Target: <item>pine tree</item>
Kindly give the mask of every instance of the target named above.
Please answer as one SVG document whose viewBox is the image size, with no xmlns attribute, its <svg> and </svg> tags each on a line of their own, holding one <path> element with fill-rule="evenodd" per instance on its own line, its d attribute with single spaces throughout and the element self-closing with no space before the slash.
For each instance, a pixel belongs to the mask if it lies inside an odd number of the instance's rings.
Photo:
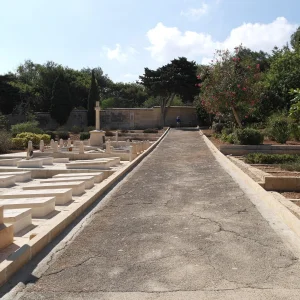
<svg viewBox="0 0 300 300">
<path fill-rule="evenodd" d="M 63 75 L 59 75 L 56 79 L 53 86 L 52 93 L 51 102 L 50 113 L 51 117 L 57 121 L 60 125 L 64 125 L 67 121 L 72 110 L 72 104 L 71 97 L 68 84 L 65 80 L 64 76 Z"/>
<path fill-rule="evenodd" d="M 88 99 L 88 122 L 89 126 L 94 126 L 95 124 L 95 109 L 96 101 L 99 101 L 99 92 L 96 77 L 95 79 L 94 69 L 92 72 L 92 76 L 90 89 Z"/>
</svg>

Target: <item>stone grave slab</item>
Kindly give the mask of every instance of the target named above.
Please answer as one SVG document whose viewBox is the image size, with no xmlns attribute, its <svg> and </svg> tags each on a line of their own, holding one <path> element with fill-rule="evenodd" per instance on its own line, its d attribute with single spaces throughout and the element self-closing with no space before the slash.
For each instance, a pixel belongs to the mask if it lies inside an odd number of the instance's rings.
<svg viewBox="0 0 300 300">
<path fill-rule="evenodd" d="M 101 172 L 97 173 L 66 173 L 58 174 L 52 177 L 55 178 L 73 177 L 90 176 L 94 177 L 94 181 L 95 183 L 99 183 L 103 181 L 104 176 L 105 175 Z"/>
<path fill-rule="evenodd" d="M 14 229 L 14 234 L 15 234 L 24 229 L 32 224 L 32 209 L 30 208 L 23 208 L 21 209 L 5 209 L 4 212 L 4 222 L 7 223 L 12 224 Z"/>
<path fill-rule="evenodd" d="M 45 180 L 40 180 L 41 183 L 60 183 L 69 182 L 80 181 L 84 181 L 85 185 L 85 189 L 91 189 L 94 185 L 94 178 L 91 176 L 82 176 L 80 177 L 71 177 L 55 178 L 43 179 Z"/>
</svg>

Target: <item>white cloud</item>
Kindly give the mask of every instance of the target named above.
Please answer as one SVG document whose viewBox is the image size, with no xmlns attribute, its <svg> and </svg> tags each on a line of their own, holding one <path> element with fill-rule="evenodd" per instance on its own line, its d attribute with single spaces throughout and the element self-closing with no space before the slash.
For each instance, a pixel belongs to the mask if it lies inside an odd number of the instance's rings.
<svg viewBox="0 0 300 300">
<path fill-rule="evenodd" d="M 195 18 L 199 18 L 199 17 L 204 15 L 208 13 L 209 8 L 207 4 L 203 2 L 200 8 L 191 8 L 185 11 L 181 11 L 181 15 L 183 16 Z"/>
<path fill-rule="evenodd" d="M 130 55 L 133 55 L 138 53 L 133 47 L 129 47 L 124 50 L 122 48 L 120 44 L 116 44 L 115 50 L 107 47 L 103 47 L 103 51 L 106 56 L 109 60 L 116 60 L 120 62 L 126 62 L 129 58 Z"/>
<path fill-rule="evenodd" d="M 203 62 L 207 62 L 213 55 L 216 49 L 227 49 L 231 50 L 240 44 L 253 50 L 261 50 L 269 52 L 276 46 L 281 47 L 288 42 L 292 33 L 297 29 L 298 25 L 289 23 L 284 17 L 279 17 L 272 22 L 267 24 L 259 23 L 246 23 L 232 30 L 227 38 L 223 41 L 217 41 L 213 40 L 212 36 L 203 32 L 188 31 L 182 32 L 176 27 L 165 27 L 162 23 L 158 23 L 154 28 L 150 29 L 147 33 L 150 45 L 147 49 L 151 54 L 152 58 L 159 62 L 164 63 L 178 56 L 184 56 L 190 59 L 202 59 Z"/>
<path fill-rule="evenodd" d="M 127 73 L 123 76 L 126 78 L 138 78 L 139 75 L 130 73 Z"/>
</svg>

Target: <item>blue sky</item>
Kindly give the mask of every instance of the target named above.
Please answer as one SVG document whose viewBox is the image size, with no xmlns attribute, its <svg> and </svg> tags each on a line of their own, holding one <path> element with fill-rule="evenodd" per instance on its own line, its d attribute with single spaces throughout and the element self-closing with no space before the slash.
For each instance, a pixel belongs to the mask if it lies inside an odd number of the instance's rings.
<svg viewBox="0 0 300 300">
<path fill-rule="evenodd" d="M 15 71 L 16 67 L 27 58 L 37 63 L 43 63 L 50 60 L 63 65 L 78 69 L 85 67 L 101 67 L 106 74 L 115 81 L 134 81 L 143 73 L 144 67 L 155 68 L 179 56 L 185 56 L 200 63 L 206 63 L 212 58 L 215 49 L 226 48 L 232 49 L 242 43 L 252 49 L 270 51 L 275 45 L 281 46 L 287 43 L 291 35 L 299 25 L 300 0 L 208 0 L 204 1 L 194 0 L 53 0 L 16 0 L 10 1 L 0 0 L 0 74 L 9 71 Z"/>
</svg>

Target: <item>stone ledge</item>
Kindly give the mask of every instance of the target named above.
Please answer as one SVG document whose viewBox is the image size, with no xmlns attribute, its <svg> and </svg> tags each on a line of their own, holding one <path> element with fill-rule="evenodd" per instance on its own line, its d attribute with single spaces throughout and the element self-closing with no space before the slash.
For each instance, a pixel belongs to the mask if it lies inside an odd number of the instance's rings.
<svg viewBox="0 0 300 300">
<path fill-rule="evenodd" d="M 156 148 L 169 131 L 169 127 L 158 140 L 154 143 L 145 151 L 126 166 L 112 174 L 108 179 L 100 183 L 97 187 L 97 191 L 91 195 L 88 191 L 85 196 L 84 194 L 83 200 L 77 203 L 72 211 L 63 211 L 51 220 L 50 224 L 47 227 L 48 230 L 38 234 L 26 244 L 10 255 L 7 259 L 0 263 L 0 286 L 7 282 L 10 277 L 28 262 L 37 254 L 58 235 L 80 215 L 113 185 L 125 175 L 128 173 Z"/>
</svg>

